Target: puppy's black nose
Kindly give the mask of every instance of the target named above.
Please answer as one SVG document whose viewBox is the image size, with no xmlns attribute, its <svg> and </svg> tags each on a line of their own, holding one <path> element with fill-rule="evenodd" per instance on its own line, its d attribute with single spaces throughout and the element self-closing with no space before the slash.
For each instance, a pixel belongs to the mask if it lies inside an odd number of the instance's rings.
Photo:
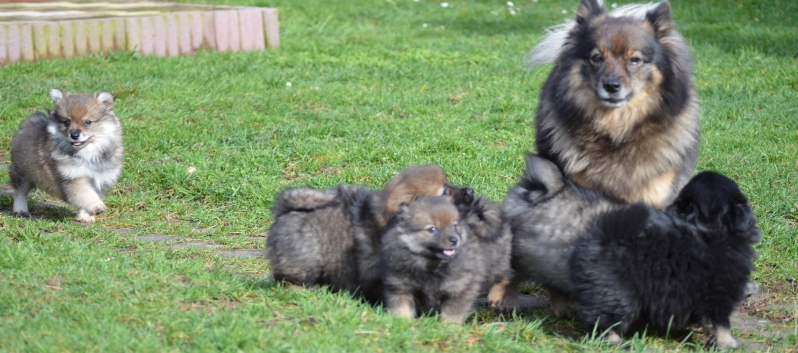
<svg viewBox="0 0 798 353">
<path fill-rule="evenodd" d="M 460 200 L 456 200 L 456 203 L 465 204 L 469 204 L 473 202 L 474 200 L 474 195 L 475 193 L 473 189 L 469 187 L 466 187 L 461 190 Z"/>
<path fill-rule="evenodd" d="M 69 136 L 74 140 L 77 140 L 80 136 L 80 132 L 75 130 L 69 132 Z"/>
<path fill-rule="evenodd" d="M 457 237 L 451 236 L 450 236 L 448 240 L 449 240 L 451 246 L 455 246 L 459 243 L 459 239 Z"/>
<path fill-rule="evenodd" d="M 618 92 L 621 88 L 621 83 L 619 79 L 605 79 L 603 83 L 603 88 L 609 93 L 614 93 Z"/>
</svg>

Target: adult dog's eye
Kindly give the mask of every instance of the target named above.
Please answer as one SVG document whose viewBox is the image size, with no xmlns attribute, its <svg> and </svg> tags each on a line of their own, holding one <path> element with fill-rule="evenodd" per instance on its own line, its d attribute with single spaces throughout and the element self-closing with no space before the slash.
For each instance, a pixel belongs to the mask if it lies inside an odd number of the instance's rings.
<svg viewBox="0 0 798 353">
<path fill-rule="evenodd" d="M 437 232 L 437 228 L 435 227 L 431 227 L 427 229 L 428 232 L 433 233 Z"/>
<path fill-rule="evenodd" d="M 636 66 L 642 63 L 642 59 L 639 57 L 631 57 L 629 60 L 629 64 L 632 66 Z"/>
<path fill-rule="evenodd" d="M 598 54 L 593 54 L 590 58 L 591 62 L 595 64 L 599 64 L 603 62 L 604 60 L 603 56 L 602 55 L 597 53 Z"/>
</svg>

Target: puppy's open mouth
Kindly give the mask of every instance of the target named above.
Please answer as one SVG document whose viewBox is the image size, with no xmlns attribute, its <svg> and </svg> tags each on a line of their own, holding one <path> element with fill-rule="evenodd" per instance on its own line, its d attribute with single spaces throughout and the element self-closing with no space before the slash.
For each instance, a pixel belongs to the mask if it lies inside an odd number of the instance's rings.
<svg viewBox="0 0 798 353">
<path fill-rule="evenodd" d="M 87 139 L 83 141 L 74 141 L 70 143 L 75 147 L 83 146 L 84 145 L 88 142 L 90 138 Z"/>
<path fill-rule="evenodd" d="M 436 256 L 441 259 L 448 259 L 452 257 L 456 252 L 456 250 L 454 249 L 434 249 L 433 251 Z"/>
</svg>

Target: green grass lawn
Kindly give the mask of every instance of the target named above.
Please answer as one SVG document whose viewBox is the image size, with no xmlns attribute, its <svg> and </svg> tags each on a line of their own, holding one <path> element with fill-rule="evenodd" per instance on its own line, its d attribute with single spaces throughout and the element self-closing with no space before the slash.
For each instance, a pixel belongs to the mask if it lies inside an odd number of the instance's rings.
<svg viewBox="0 0 798 353">
<path fill-rule="evenodd" d="M 122 175 L 106 201 L 111 209 L 88 228 L 72 221 L 75 209 L 31 209 L 44 217 L 36 221 L 10 217 L 11 197 L 0 197 L 0 330 L 0 351 L 453 351 L 474 350 L 495 351 L 692 350 L 703 348 L 690 338 L 642 335 L 618 349 L 584 337 L 586 330 L 574 322 L 549 318 L 547 310 L 520 313 L 517 317 L 495 317 L 481 309 L 461 326 L 444 325 L 436 318 L 402 321 L 341 294 L 279 287 L 266 277 L 269 268 L 264 259 L 224 258 L 207 249 L 171 249 L 167 243 L 136 241 L 132 235 L 161 234 L 212 241 L 230 249 L 263 247 L 263 242 L 249 237 L 265 235 L 271 222 L 269 209 L 276 193 L 289 186 L 329 187 L 342 182 L 379 188 L 406 165 L 437 162 L 452 180 L 500 202 L 523 169 L 523 153 L 533 147 L 533 121 L 541 86 L 551 67 L 524 68 L 523 55 L 541 38 L 544 28 L 572 17 L 578 0 L 515 1 L 516 15 L 511 14 L 505 1 L 451 1 L 447 9 L 436 0 L 340 1 L 240 0 L 224 4 L 279 7 L 281 47 L 275 50 L 235 53 L 202 52 L 189 57 L 159 58 L 127 53 L 2 66 L 0 74 L 0 164 L 8 164 L 11 139 L 20 122 L 32 112 L 51 107 L 47 91 L 54 86 L 73 92 L 112 91 L 118 98 L 114 109 L 124 126 L 126 157 Z M 672 2 L 676 23 L 693 48 L 697 65 L 695 79 L 700 98 L 702 141 L 697 170 L 713 169 L 734 178 L 750 199 L 763 233 L 754 277 L 773 304 L 795 303 L 798 292 L 798 21 L 798 2 L 793 0 L 677 1 Z M 776 350 L 795 349 L 796 334 L 778 340 L 754 334 L 742 338 Z M 798 312 L 759 313 L 798 330 Z M 106 228 L 130 228 L 131 234 L 120 234 Z M 0 179 L 6 184 L 8 168 L 0 167 Z M 53 200 L 38 192 L 31 201 Z"/>
</svg>

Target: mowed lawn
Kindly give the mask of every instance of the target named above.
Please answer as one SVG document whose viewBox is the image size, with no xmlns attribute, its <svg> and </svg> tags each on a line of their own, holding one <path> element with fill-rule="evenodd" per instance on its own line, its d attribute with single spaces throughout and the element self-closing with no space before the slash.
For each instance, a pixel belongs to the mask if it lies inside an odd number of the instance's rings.
<svg viewBox="0 0 798 353">
<path fill-rule="evenodd" d="M 534 149 L 534 116 L 541 87 L 552 66 L 527 69 L 522 59 L 548 27 L 573 16 L 578 0 L 521 0 L 510 6 L 504 1 L 464 1 L 396 0 L 342 1 L 240 0 L 223 4 L 279 8 L 281 45 L 277 50 L 235 53 L 201 52 L 189 57 L 161 58 L 125 53 L 0 66 L 0 179 L 6 184 L 11 139 L 20 122 L 31 113 L 52 107 L 47 91 L 54 86 L 71 92 L 111 91 L 118 97 L 114 108 L 124 127 L 126 156 L 122 175 L 106 200 L 110 210 L 89 227 L 72 222 L 75 208 L 32 208 L 35 220 L 11 218 L 12 199 L 4 193 L 0 204 L 0 351 L 308 351 L 631 351 L 704 350 L 696 336 L 640 334 L 619 348 L 585 336 L 590 330 L 575 322 L 551 318 L 547 309 L 497 316 L 481 308 L 462 325 L 445 325 L 434 317 L 411 321 L 392 318 L 380 309 L 322 289 L 294 289 L 272 283 L 265 259 L 219 257 L 218 249 L 263 249 L 274 195 L 288 186 L 330 187 L 341 182 L 379 188 L 404 167 L 421 163 L 441 164 L 454 183 L 471 187 L 499 203 L 523 169 L 523 152 Z M 700 97 L 702 140 L 697 170 L 716 170 L 736 180 L 750 200 L 763 232 L 754 280 L 759 283 L 768 301 L 750 307 L 749 312 L 798 331 L 798 147 L 798 2 L 792 0 L 672 1 L 675 23 L 695 51 L 695 82 Z M 775 337 L 744 333 L 739 337 L 777 351 L 796 348 L 796 333 Z M 155 234 L 222 244 L 217 248 L 173 248 L 169 242 L 140 241 L 136 236 Z M 54 201 L 52 197 L 36 192 L 30 202 Z M 785 309 L 765 311 L 766 304 Z"/>
</svg>

